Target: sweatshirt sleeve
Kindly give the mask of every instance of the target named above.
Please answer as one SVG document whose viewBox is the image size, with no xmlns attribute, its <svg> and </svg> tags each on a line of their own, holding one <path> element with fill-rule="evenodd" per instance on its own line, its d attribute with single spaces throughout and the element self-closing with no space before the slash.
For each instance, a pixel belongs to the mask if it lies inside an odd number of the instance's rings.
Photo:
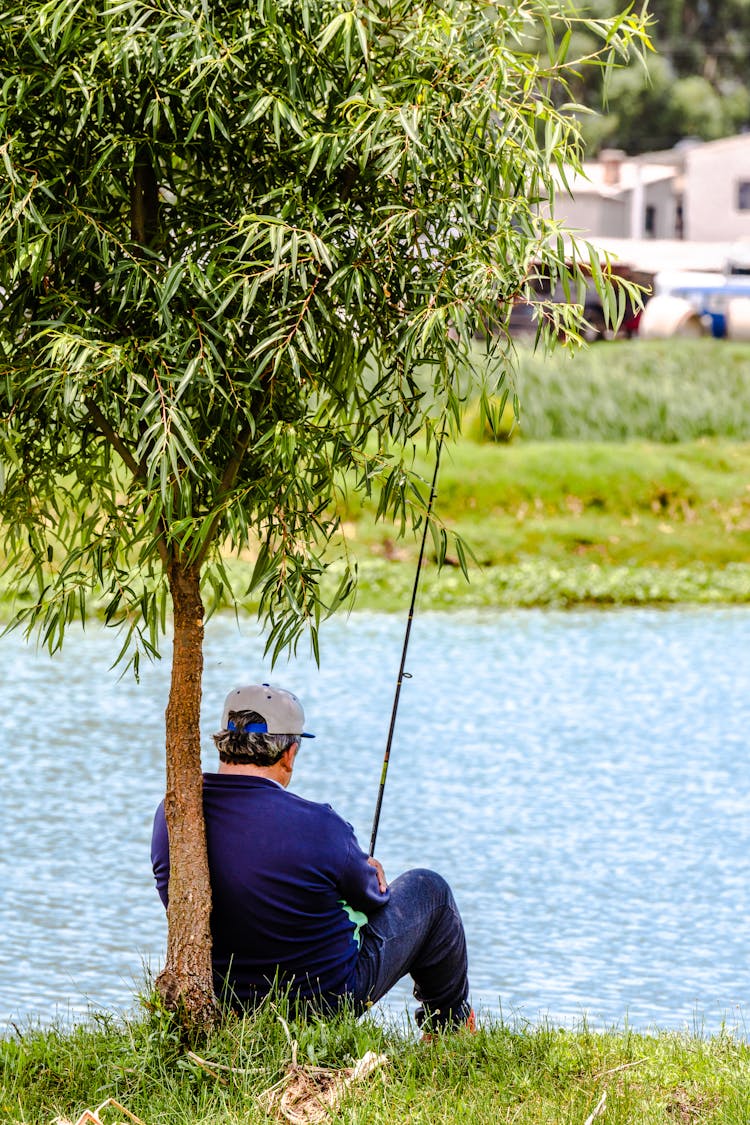
<svg viewBox="0 0 750 1125">
<path fill-rule="evenodd" d="M 165 907 L 168 907 L 168 889 L 170 869 L 169 850 L 169 843 L 163 801 L 157 809 L 154 819 L 151 848 L 151 858 L 157 891 Z"/>
<path fill-rule="evenodd" d="M 348 826 L 350 834 L 349 844 L 345 862 L 339 879 L 338 888 L 342 895 L 349 905 L 367 914 L 373 910 L 381 907 L 387 903 L 390 897 L 390 888 L 383 892 L 379 890 L 376 870 L 368 862 L 368 857 L 360 848 L 353 830 Z"/>
</svg>

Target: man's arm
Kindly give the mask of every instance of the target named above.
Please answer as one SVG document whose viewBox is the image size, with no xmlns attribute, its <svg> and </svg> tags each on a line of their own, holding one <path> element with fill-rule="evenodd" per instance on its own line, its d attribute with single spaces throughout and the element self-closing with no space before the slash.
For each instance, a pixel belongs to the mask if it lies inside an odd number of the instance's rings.
<svg viewBox="0 0 750 1125">
<path fill-rule="evenodd" d="M 372 860 L 360 848 L 352 829 L 346 860 L 339 879 L 338 888 L 348 903 L 355 908 L 365 913 L 381 907 L 389 900 L 390 894 L 382 867 L 377 860 Z"/>
<path fill-rule="evenodd" d="M 379 890 L 383 893 L 388 889 L 388 883 L 382 866 L 378 860 L 374 857 L 368 857 L 368 864 L 374 868 L 377 874 Z"/>
<path fill-rule="evenodd" d="M 151 854 L 152 864 L 157 890 L 166 909 L 168 905 L 168 889 L 170 868 L 168 835 L 164 811 L 163 801 L 159 806 L 155 815 L 152 835 Z"/>
</svg>

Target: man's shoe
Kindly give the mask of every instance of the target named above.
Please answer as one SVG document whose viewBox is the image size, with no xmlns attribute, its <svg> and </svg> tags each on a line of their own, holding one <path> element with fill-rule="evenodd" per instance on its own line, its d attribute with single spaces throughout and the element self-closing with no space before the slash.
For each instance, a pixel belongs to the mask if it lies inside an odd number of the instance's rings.
<svg viewBox="0 0 750 1125">
<path fill-rule="evenodd" d="M 464 1021 L 451 1029 L 455 1033 L 477 1034 L 476 1016 L 473 1007 Z M 421 1043 L 428 1044 L 434 1042 L 438 1035 L 433 1032 L 425 1032 L 421 1037 Z"/>
</svg>

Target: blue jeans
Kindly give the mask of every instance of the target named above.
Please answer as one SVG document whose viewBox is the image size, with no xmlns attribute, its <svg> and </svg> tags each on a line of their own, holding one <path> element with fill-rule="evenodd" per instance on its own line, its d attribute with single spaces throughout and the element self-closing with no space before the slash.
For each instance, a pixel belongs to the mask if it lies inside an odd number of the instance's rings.
<svg viewBox="0 0 750 1125">
<path fill-rule="evenodd" d="M 391 895 L 387 904 L 371 916 L 361 933 L 362 942 L 350 994 L 356 1005 L 363 1007 L 378 1000 L 399 980 L 409 973 L 414 981 L 414 996 L 422 1003 L 415 1016 L 419 1025 L 427 1021 L 432 1028 L 459 1026 L 469 1017 L 466 939 L 462 922 L 449 886 L 441 876 L 427 869 L 414 869 L 398 877 L 390 886 Z"/>
</svg>

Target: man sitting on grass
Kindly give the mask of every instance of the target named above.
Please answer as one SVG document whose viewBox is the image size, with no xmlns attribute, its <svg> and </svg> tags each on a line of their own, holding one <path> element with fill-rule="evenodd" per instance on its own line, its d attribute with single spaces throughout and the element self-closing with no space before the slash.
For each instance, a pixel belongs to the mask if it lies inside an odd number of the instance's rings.
<svg viewBox="0 0 750 1125">
<path fill-rule="evenodd" d="M 327 805 L 315 803 L 287 792 L 301 739 L 315 737 L 304 732 L 304 712 L 297 698 L 289 691 L 263 684 L 237 688 L 226 698 L 220 731 L 213 736 L 220 757 L 219 773 L 204 774 L 204 808 L 213 905 L 211 918 L 214 989 L 236 1008 L 250 1008 L 276 984 L 301 1000 L 330 1010 L 347 998 L 359 1011 L 380 999 L 403 975 L 412 975 L 415 996 L 421 1003 L 415 1018 L 433 1029 L 475 1025 L 469 1002 L 465 932 L 449 886 L 437 873 L 421 869 L 410 870 L 388 885 L 381 864 L 361 851 L 352 828 Z M 168 838 L 162 802 L 155 816 L 152 844 L 152 861 L 158 892 L 166 907 L 168 899 L 169 867 Z"/>
</svg>

